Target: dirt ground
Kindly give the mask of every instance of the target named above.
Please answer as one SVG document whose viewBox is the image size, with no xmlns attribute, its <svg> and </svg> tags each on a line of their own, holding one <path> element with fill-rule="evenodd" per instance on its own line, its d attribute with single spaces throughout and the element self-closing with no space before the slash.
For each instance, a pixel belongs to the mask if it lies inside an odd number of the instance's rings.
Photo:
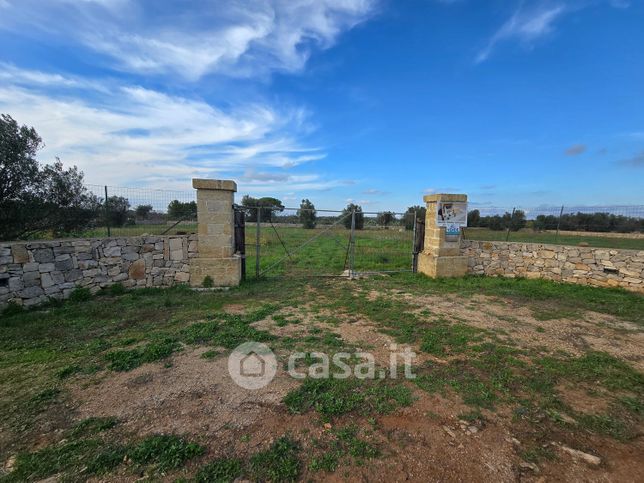
<svg viewBox="0 0 644 483">
<path fill-rule="evenodd" d="M 211 360 L 201 357 L 206 348 L 185 347 L 183 351 L 173 356 L 171 366 L 161 362 L 143 365 L 129 372 L 101 374 L 73 384 L 70 411 L 76 421 L 91 416 L 115 416 L 121 421 L 120 430 L 131 436 L 143 436 L 155 433 L 172 433 L 191 436 L 209 447 L 207 457 L 238 455 L 243 457 L 268 446 L 282 434 L 289 433 L 303 445 L 304 451 L 335 426 L 352 423 L 369 428 L 368 439 L 382 449 L 382 455 L 366 464 L 342 466 L 333 473 L 304 471 L 302 481 L 604 481 L 609 482 L 644 481 L 644 444 L 641 431 L 635 439 L 627 443 L 595 434 L 572 435 L 562 428 L 542 445 L 555 457 L 532 463 L 524 460 L 525 438 L 531 437 L 532 428 L 512 417 L 511 408 L 500 407 L 495 411 L 483 411 L 484 419 L 472 422 L 458 419 L 470 410 L 456 394 L 429 394 L 410 383 L 415 400 L 412 405 L 372 419 L 359 414 L 339 417 L 330 426 L 313 413 L 292 415 L 282 402 L 287 393 L 300 384 L 281 368 L 271 384 L 257 391 L 248 391 L 237 386 L 228 375 L 225 353 Z M 636 368 L 644 371 L 644 334 L 638 326 L 604 314 L 586 313 L 582 318 L 537 320 L 528 308 L 504 299 L 481 296 L 465 299 L 455 296 L 418 296 L 409 294 L 371 293 L 369 297 L 400 297 L 416 307 L 418 313 L 428 308 L 435 314 L 476 327 L 490 330 L 524 348 L 548 347 L 572 355 L 579 355 L 590 349 L 606 352 L 629 361 Z M 301 322 L 280 327 L 269 317 L 253 324 L 280 336 L 303 337 L 313 326 L 334 332 L 354 347 L 372 351 L 379 364 L 386 364 L 395 341 L 364 317 L 346 317 L 334 313 L 340 322 L 333 324 L 321 322 L 312 316 L 307 306 L 287 309 L 284 314 L 298 318 Z M 560 387 L 564 400 L 579 411 L 592 413 L 606 409 L 600 394 L 589 398 L 583 387 Z M 600 458 L 599 464 L 593 464 L 561 448 L 572 444 L 574 449 Z M 237 304 L 223 308 L 230 313 L 244 313 L 244 306 Z M 441 360 L 424 354 L 417 362 Z"/>
</svg>

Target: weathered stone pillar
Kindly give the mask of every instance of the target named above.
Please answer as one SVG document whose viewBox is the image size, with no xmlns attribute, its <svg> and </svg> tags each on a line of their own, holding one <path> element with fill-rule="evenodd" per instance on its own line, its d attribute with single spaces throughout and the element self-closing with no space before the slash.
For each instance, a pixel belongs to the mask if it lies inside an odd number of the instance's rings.
<svg viewBox="0 0 644 483">
<path fill-rule="evenodd" d="M 192 286 L 202 286 L 206 276 L 211 276 L 215 286 L 238 286 L 241 279 L 241 257 L 234 254 L 234 213 L 233 209 L 234 197 L 237 187 L 234 181 L 226 180 L 193 179 L 193 186 L 197 191 L 198 245 L 198 257 L 192 259 L 190 266 L 190 282 Z"/>
<path fill-rule="evenodd" d="M 454 277 L 463 276 L 467 273 L 468 257 L 460 255 L 460 247 L 461 237 L 460 232 L 446 235 L 446 226 L 439 226 L 438 217 L 438 209 L 454 202 L 454 206 L 466 207 L 467 195 L 461 194 L 435 194 L 423 196 L 427 207 L 425 228 L 424 251 L 419 254 L 418 265 L 418 271 L 432 277 Z"/>
</svg>

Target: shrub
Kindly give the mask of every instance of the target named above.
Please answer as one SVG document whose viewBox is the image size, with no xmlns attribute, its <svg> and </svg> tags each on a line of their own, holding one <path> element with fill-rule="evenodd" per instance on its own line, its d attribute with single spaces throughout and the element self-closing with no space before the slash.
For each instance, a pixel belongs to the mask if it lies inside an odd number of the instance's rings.
<svg viewBox="0 0 644 483">
<path fill-rule="evenodd" d="M 213 278 L 209 275 L 206 275 L 204 278 L 202 283 L 202 287 L 207 288 L 211 288 L 214 286 L 214 282 Z"/>
<path fill-rule="evenodd" d="M 74 302 L 81 302 L 88 301 L 92 299 L 92 295 L 91 291 L 87 288 L 77 288 L 69 295 L 69 301 Z"/>
</svg>

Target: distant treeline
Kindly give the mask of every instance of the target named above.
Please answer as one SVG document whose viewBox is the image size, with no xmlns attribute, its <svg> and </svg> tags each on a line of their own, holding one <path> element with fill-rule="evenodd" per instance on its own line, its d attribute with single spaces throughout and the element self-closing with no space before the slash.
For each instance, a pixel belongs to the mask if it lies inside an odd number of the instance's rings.
<svg viewBox="0 0 644 483">
<path fill-rule="evenodd" d="M 468 227 L 482 227 L 499 231 L 504 230 L 517 231 L 523 228 L 531 228 L 538 231 L 559 229 L 566 231 L 611 232 L 627 233 L 644 231 L 644 218 L 632 217 L 612 214 L 604 212 L 564 214 L 560 217 L 556 215 L 539 215 L 531 221 L 527 219 L 524 211 L 515 209 L 514 213 L 507 212 L 502 215 L 481 216 L 479 210 L 474 209 L 468 213 Z"/>
</svg>

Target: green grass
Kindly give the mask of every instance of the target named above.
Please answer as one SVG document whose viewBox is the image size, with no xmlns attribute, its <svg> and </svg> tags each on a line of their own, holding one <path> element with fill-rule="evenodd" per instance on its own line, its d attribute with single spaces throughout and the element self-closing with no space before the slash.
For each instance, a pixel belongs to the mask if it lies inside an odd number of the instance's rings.
<svg viewBox="0 0 644 483">
<path fill-rule="evenodd" d="M 411 391 L 405 386 L 401 384 L 393 384 L 387 381 L 377 380 L 337 379 L 322 379 L 306 378 L 300 387 L 289 392 L 284 398 L 284 402 L 291 412 L 301 414 L 313 409 L 326 419 L 357 411 L 363 414 L 375 413 L 380 414 L 386 414 L 401 406 L 409 406 L 413 401 Z"/>
<path fill-rule="evenodd" d="M 154 435 L 144 439 L 128 451 L 128 457 L 136 464 L 143 466 L 151 465 L 160 472 L 164 472 L 171 469 L 175 469 L 181 466 L 187 461 L 200 455 L 204 452 L 204 447 L 174 435 Z"/>
<path fill-rule="evenodd" d="M 644 395 L 643 376 L 622 359 L 604 353 L 586 352 L 579 357 L 515 347 L 507 336 L 470 327 L 465 320 L 453 320 L 436 315 L 431 305 L 419 312 L 414 296 L 434 296 L 452 299 L 476 310 L 474 295 L 483 294 L 514 307 L 526 307 L 550 321 L 542 324 L 550 330 L 564 314 L 583 316 L 588 309 L 642 324 L 644 320 L 644 296 L 624 291 L 561 284 L 540 280 L 517 280 L 477 277 L 437 280 L 405 273 L 350 282 L 320 279 L 257 280 L 225 292 L 195 292 L 183 287 L 106 292 L 62 304 L 0 315 L 0 406 L 2 431 L 8 432 L 10 445 L 3 449 L 0 460 L 19 453 L 15 470 L 6 481 L 37 479 L 61 473 L 67 481 L 90 478 L 105 479 L 138 447 L 137 468 L 150 474 L 162 471 L 196 451 L 187 440 L 129 441 L 113 419 L 91 418 L 75 425 L 61 422 L 63 441 L 34 452 L 26 452 L 41 430 L 37 424 L 59 415 L 64 422 L 73 420 L 69 387 L 112 375 L 109 370 L 126 370 L 155 361 L 169 361 L 173 354 L 187 345 L 202 345 L 209 357 L 225 357 L 230 348 L 248 340 L 267 341 L 279 353 L 290 350 L 335 352 L 352 346 L 327 329 L 303 324 L 309 317 L 343 323 L 365 319 L 400 343 L 408 343 L 448 362 L 414 367 L 420 389 L 459 397 L 477 414 L 484 408 L 492 410 L 506 404 L 513 410 L 517 420 L 547 431 L 589 432 L 629 441 L 642 418 Z M 375 380 L 324 380 L 306 379 L 283 400 L 290 411 L 337 422 L 347 418 L 374 418 L 413 403 L 412 394 L 406 383 Z M 313 451 L 302 460 L 302 452 L 283 444 L 291 458 L 263 473 L 253 455 L 241 462 L 241 476 L 253 479 L 298 478 L 305 462 L 311 471 L 331 471 L 350 459 L 355 462 L 372 457 L 373 451 L 358 443 L 352 444 L 331 431 L 323 445 L 331 456 Z M 593 388 L 609 399 L 609 409 L 597 414 L 580 414 L 564 404 L 559 392 L 565 385 Z M 279 337 L 252 325 L 271 316 L 277 325 L 300 323 L 304 336 Z M 236 463 L 218 459 L 204 474 L 220 475 L 223 481 L 238 473 Z M 244 315 L 224 313 L 223 306 L 242 303 Z M 566 413 L 578 422 L 574 426 L 558 420 L 556 415 Z M 297 307 L 301 314 L 279 316 Z M 125 465 L 117 471 L 128 471 Z"/>
<path fill-rule="evenodd" d="M 283 436 L 276 441 L 269 449 L 256 454 L 250 459 L 249 468 L 249 475 L 256 481 L 287 482 L 296 481 L 301 471 L 301 462 L 299 456 L 300 450 L 300 445 L 291 438 L 287 436 Z"/>
<path fill-rule="evenodd" d="M 112 429 L 118 424 L 118 420 L 113 417 L 90 417 L 79 422 L 72 430 L 70 434 L 73 436 L 87 435 L 91 435 Z"/>
<path fill-rule="evenodd" d="M 348 247 L 350 231 L 340 225 L 331 228 L 319 226 L 315 229 L 306 229 L 275 224 L 275 228 L 262 225 L 260 232 L 260 269 L 265 276 L 292 275 L 340 275 L 347 267 Z M 354 266 L 356 271 L 364 272 L 382 270 L 411 270 L 411 260 L 413 235 L 411 231 L 400 230 L 398 226 L 387 229 L 371 229 L 357 230 L 355 235 Z M 247 274 L 249 278 L 255 277 L 256 253 L 256 229 L 254 225 L 246 225 L 246 236 Z"/>
<path fill-rule="evenodd" d="M 242 460 L 231 458 L 223 458 L 212 461 L 198 471 L 195 477 L 195 483 L 225 483 L 232 482 L 242 475 L 243 469 L 243 464 Z"/>
<path fill-rule="evenodd" d="M 167 358 L 174 352 L 180 348 L 179 342 L 171 338 L 164 338 L 160 340 L 151 342 L 140 348 L 136 348 L 131 350 L 119 350 L 106 354 L 106 359 L 109 363 L 108 368 L 115 371 L 129 371 L 146 363 L 159 361 Z"/>
<path fill-rule="evenodd" d="M 537 232 L 529 230 L 524 230 L 517 232 L 510 232 L 509 241 L 512 242 L 570 245 L 574 246 L 580 243 L 587 243 L 589 247 L 644 250 L 644 238 L 636 239 L 613 237 L 609 237 L 586 235 L 570 235 L 560 234 L 557 238 L 556 233 L 542 232 Z M 486 229 L 477 228 L 465 229 L 465 238 L 470 240 L 491 241 L 506 241 L 507 234 L 506 231 L 497 231 Z"/>
<path fill-rule="evenodd" d="M 12 482 L 33 481 L 41 479 L 60 473 L 65 474 L 69 480 L 81 480 L 93 475 L 101 475 L 109 472 L 121 463 L 125 455 L 125 448 L 119 445 L 110 445 L 98 440 L 75 440 L 50 446 L 35 452 L 19 454 L 16 460 L 14 470 L 0 481 Z"/>
</svg>

